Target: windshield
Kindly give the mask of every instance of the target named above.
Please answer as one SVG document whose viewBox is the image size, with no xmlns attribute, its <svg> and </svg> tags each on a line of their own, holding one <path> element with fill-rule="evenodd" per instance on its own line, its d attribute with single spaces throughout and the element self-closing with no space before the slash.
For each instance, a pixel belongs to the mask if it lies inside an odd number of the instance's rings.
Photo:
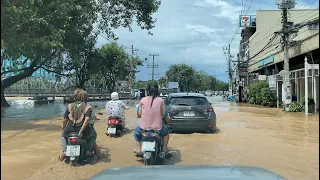
<svg viewBox="0 0 320 180">
<path fill-rule="evenodd" d="M 264 169 L 293 180 L 319 180 L 319 116 L 320 92 L 319 67 L 320 59 L 319 36 L 319 0 L 24 0 L 1 0 L 1 180 L 71 180 L 88 179 L 106 169 L 114 168 L 114 177 L 107 180 L 121 180 L 120 176 L 130 180 L 185 179 L 243 179 L 249 176 L 253 179 L 264 179 Z M 193 167 L 202 165 L 214 166 L 215 170 Z M 251 167 L 262 168 L 256 171 L 246 171 Z M 130 167 L 127 171 L 121 171 L 123 166 Z M 152 168 L 159 165 L 160 173 Z M 135 178 L 136 172 L 143 177 Z M 183 170 L 188 164 L 193 166 Z"/>
<path fill-rule="evenodd" d="M 172 97 L 171 99 L 170 97 L 170 101 L 169 104 L 172 105 L 187 105 L 191 106 L 198 105 L 207 105 L 208 103 L 207 99 L 206 98 L 192 97 Z"/>
</svg>

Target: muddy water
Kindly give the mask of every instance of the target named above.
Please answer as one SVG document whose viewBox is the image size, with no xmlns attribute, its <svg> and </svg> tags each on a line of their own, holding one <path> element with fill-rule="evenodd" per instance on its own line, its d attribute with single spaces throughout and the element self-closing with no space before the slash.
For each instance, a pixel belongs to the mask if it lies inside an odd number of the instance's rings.
<svg viewBox="0 0 320 180">
<path fill-rule="evenodd" d="M 303 113 L 283 113 L 282 110 L 257 107 L 229 105 L 224 103 L 215 103 L 214 107 L 217 114 L 217 125 L 219 129 L 217 134 L 203 134 L 195 133 L 190 135 L 182 134 L 172 134 L 170 138 L 169 147 L 174 156 L 164 162 L 170 165 L 178 164 L 183 165 L 199 164 L 222 165 L 238 165 L 255 166 L 267 169 L 290 179 L 319 179 L 319 126 L 318 115 L 310 117 L 306 120 Z M 36 180 L 49 179 L 75 179 L 88 178 L 104 169 L 117 166 L 142 166 L 142 163 L 137 160 L 132 152 L 135 146 L 131 132 L 120 138 L 110 138 L 103 135 L 106 123 L 104 114 L 95 126 L 98 133 L 98 143 L 104 154 L 102 160 L 96 164 L 79 167 L 71 167 L 57 160 L 60 144 L 59 137 L 61 133 L 59 129 L 60 119 L 56 119 L 32 122 L 1 123 L 1 179 L 15 179 L 19 180 L 24 179 Z M 128 128 L 134 128 L 137 123 L 134 108 L 126 113 Z"/>
</svg>

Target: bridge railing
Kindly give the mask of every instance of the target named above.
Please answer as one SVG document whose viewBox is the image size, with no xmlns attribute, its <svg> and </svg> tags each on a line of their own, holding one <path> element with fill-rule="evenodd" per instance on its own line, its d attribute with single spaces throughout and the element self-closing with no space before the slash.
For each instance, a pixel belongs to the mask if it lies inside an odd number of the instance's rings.
<svg viewBox="0 0 320 180">
<path fill-rule="evenodd" d="M 17 89 L 7 88 L 9 89 L 5 89 L 4 94 L 36 94 L 34 95 L 39 94 L 72 94 L 74 93 L 74 89 L 72 90 L 66 90 L 66 91 L 54 89 Z M 108 92 L 104 89 L 100 88 L 88 88 L 85 90 L 89 93 L 87 94 L 110 94 L 110 92 Z M 127 92 L 118 92 L 121 93 L 129 93 L 129 91 Z"/>
</svg>

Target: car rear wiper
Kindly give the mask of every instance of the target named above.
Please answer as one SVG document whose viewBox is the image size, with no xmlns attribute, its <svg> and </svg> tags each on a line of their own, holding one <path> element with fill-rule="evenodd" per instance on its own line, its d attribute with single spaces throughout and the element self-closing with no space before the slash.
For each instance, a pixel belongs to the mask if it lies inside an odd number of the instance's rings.
<svg viewBox="0 0 320 180">
<path fill-rule="evenodd" d="M 186 106 L 191 106 L 188 104 L 184 104 L 182 103 L 177 105 Z"/>
</svg>

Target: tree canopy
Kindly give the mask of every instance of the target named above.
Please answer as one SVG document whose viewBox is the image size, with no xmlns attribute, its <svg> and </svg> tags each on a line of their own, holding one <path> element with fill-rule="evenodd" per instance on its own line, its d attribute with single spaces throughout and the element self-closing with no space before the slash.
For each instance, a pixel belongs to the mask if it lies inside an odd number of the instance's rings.
<svg viewBox="0 0 320 180">
<path fill-rule="evenodd" d="M 101 33 L 106 33 L 109 38 L 115 39 L 117 38 L 113 31 L 114 28 L 125 27 L 132 31 L 131 25 L 136 19 L 137 25 L 149 32 L 154 26 L 156 20 L 152 17 L 153 13 L 157 11 L 160 5 L 159 0 L 98 0 L 75 1 L 71 0 L 22 0 L 18 1 L 10 0 L 3 0 L 1 3 L 1 49 L 5 51 L 1 55 L 1 64 L 2 76 L 11 71 L 19 72 L 15 75 L 10 77 L 6 77 L 1 80 L 1 106 L 6 106 L 9 104 L 5 101 L 4 92 L 5 89 L 15 83 L 30 76 L 40 68 L 60 74 L 71 68 L 79 69 L 83 66 L 89 66 L 93 64 L 87 63 L 88 59 L 95 57 L 97 51 L 94 47 L 97 36 Z M 5 71 L 2 66 L 4 59 L 9 59 L 13 61 L 13 66 Z M 86 73 L 82 73 L 81 78 L 78 74 L 78 79 L 86 80 L 90 72 Z M 26 57 L 26 61 L 16 61 L 22 56 Z M 30 65 L 26 65 L 27 60 L 31 61 Z M 23 68 L 16 68 L 19 66 Z"/>
<path fill-rule="evenodd" d="M 176 65 L 171 65 L 167 71 L 166 72 L 166 77 L 168 78 L 168 82 L 178 82 L 181 91 L 194 91 L 213 90 L 227 90 L 228 84 L 216 79 L 214 76 L 209 75 L 203 71 L 196 71 L 195 69 L 188 65 L 184 64 L 174 64 Z"/>
</svg>

